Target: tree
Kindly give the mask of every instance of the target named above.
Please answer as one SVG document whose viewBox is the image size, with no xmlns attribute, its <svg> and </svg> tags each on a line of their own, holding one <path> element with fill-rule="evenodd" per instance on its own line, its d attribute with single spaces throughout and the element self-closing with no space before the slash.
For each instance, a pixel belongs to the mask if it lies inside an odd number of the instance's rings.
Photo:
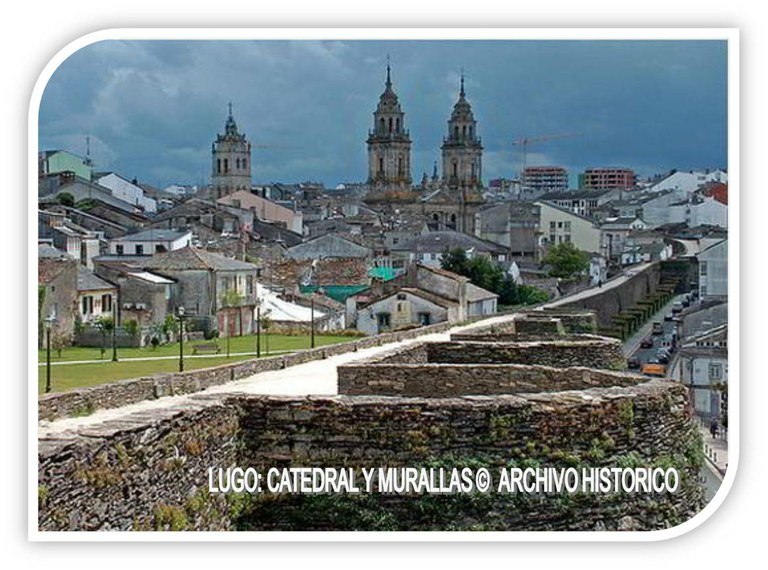
<svg viewBox="0 0 768 570">
<path fill-rule="evenodd" d="M 106 350 L 106 340 L 107 334 L 113 330 L 114 326 L 114 322 L 111 316 L 100 316 L 95 320 L 94 325 L 96 328 L 100 330 L 102 337 L 102 344 L 100 348 L 101 352 L 101 357 L 103 358 L 105 354 Z"/>
<path fill-rule="evenodd" d="M 552 247 L 542 262 L 546 266 L 550 266 L 549 275 L 556 278 L 569 279 L 577 276 L 586 271 L 589 267 L 589 255 L 585 252 L 579 250 L 570 242 L 563 242 Z"/>
<path fill-rule="evenodd" d="M 68 207 L 75 207 L 75 201 L 74 197 L 71 193 L 65 192 L 60 192 L 56 197 L 58 202 L 62 205 Z"/>
</svg>

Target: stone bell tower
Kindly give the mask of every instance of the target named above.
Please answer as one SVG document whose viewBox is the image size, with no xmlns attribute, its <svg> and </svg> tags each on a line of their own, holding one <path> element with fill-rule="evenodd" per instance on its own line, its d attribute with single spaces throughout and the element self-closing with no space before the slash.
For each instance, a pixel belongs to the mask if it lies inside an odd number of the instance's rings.
<svg viewBox="0 0 768 570">
<path fill-rule="evenodd" d="M 239 133 L 232 111 L 232 103 L 229 103 L 229 114 L 225 125 L 224 134 L 218 134 L 216 140 L 212 145 L 212 163 L 211 192 L 213 200 L 240 190 L 251 191 L 251 144 L 247 140 L 244 133 Z"/>
<path fill-rule="evenodd" d="M 411 140 L 404 123 L 404 115 L 397 96 L 392 88 L 391 70 L 388 62 L 385 89 L 380 98 L 374 117 L 374 125 L 367 138 L 369 164 L 368 173 L 368 183 L 372 191 L 384 192 L 410 189 L 412 183 L 410 159 Z"/>
<path fill-rule="evenodd" d="M 462 72 L 459 98 L 455 105 L 448 123 L 448 135 L 444 139 L 442 147 L 443 181 L 446 186 L 453 189 L 482 189 L 482 147 L 481 140 L 477 135 L 477 125 L 470 105 L 465 96 L 464 77 Z"/>
</svg>

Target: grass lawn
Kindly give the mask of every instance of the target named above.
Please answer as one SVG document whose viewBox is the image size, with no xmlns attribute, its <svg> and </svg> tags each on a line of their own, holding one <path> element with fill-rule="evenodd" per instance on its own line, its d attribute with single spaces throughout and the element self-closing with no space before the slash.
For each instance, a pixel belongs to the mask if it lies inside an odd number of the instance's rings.
<svg viewBox="0 0 768 570">
<path fill-rule="evenodd" d="M 103 362 L 79 364 L 62 364 L 67 361 L 92 360 L 102 359 L 100 349 L 92 348 L 72 347 L 64 350 L 60 359 L 53 350 L 50 361 L 63 363 L 51 367 L 52 392 L 61 392 L 76 388 L 106 383 L 158 373 L 178 371 L 179 344 L 175 343 L 158 347 L 155 351 L 150 348 L 130 348 L 118 349 L 119 362 L 111 362 L 111 349 L 107 349 Z M 253 354 L 236 355 L 240 352 L 255 352 L 255 336 L 248 337 L 234 337 L 230 339 L 231 358 L 226 357 L 226 339 L 218 339 L 218 343 L 222 350 L 222 355 L 202 358 L 185 358 L 184 364 L 185 371 L 216 366 L 254 358 Z M 262 356 L 266 356 L 267 342 L 270 352 L 285 351 L 293 352 L 309 348 L 310 340 L 308 336 L 269 335 L 268 341 L 262 336 Z M 38 385 L 39 393 L 44 393 L 46 378 L 45 351 L 39 351 L 38 377 Z M 355 340 L 354 337 L 315 335 L 316 346 L 320 346 Z M 208 343 L 212 341 L 195 341 L 184 345 L 184 355 L 191 355 L 194 344 Z M 157 357 L 176 357 L 159 360 L 129 360 L 130 358 Z"/>
<path fill-rule="evenodd" d="M 109 337 L 106 350 L 102 359 L 101 349 L 92 347 L 70 347 L 63 349 L 60 358 L 55 350 L 51 350 L 51 362 L 100 360 L 111 361 L 112 352 Z M 310 336 L 271 335 L 261 335 L 261 340 L 262 355 L 268 348 L 270 352 L 287 350 L 294 351 L 310 348 Z M 118 348 L 118 356 L 120 360 L 132 358 L 170 356 L 179 356 L 179 343 L 159 345 L 155 350 L 151 346 L 140 348 Z M 231 353 L 246 352 L 256 352 L 256 339 L 255 335 L 239 337 L 231 337 L 229 341 Z M 221 348 L 222 354 L 226 354 L 227 346 L 227 338 L 221 338 L 210 340 L 184 342 L 184 355 L 191 354 L 196 344 L 208 344 L 216 341 Z M 315 336 L 315 346 L 320 346 L 342 342 L 356 340 L 356 337 L 333 336 L 319 334 Z M 38 350 L 38 363 L 45 363 L 46 355 L 45 350 Z"/>
</svg>

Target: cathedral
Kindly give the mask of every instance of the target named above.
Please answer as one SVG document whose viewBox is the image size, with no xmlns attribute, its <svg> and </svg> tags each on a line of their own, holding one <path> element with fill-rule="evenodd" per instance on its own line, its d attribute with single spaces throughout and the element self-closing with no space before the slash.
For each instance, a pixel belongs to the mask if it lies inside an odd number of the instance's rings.
<svg viewBox="0 0 768 570">
<path fill-rule="evenodd" d="M 385 87 L 373 116 L 374 123 L 367 140 L 368 152 L 368 192 L 365 201 L 373 207 L 395 208 L 400 212 L 423 217 L 434 231 L 448 229 L 475 234 L 475 212 L 484 202 L 482 195 L 482 144 L 477 132 L 477 124 L 470 104 L 466 98 L 463 72 L 461 79 L 459 96 L 448 121 L 448 131 L 442 143 L 442 177 L 438 177 L 436 164 L 431 180 L 424 175 L 420 186 L 413 187 L 410 169 L 411 140 L 404 121 L 405 115 L 392 85 L 391 70 L 388 63 Z"/>
<path fill-rule="evenodd" d="M 244 133 L 239 133 L 232 111 L 232 104 L 229 102 L 229 114 L 225 124 L 224 134 L 218 134 L 216 141 L 212 143 L 212 157 L 211 198 L 217 199 L 240 190 L 250 191 L 252 186 L 251 177 L 251 144 L 247 140 Z"/>
</svg>

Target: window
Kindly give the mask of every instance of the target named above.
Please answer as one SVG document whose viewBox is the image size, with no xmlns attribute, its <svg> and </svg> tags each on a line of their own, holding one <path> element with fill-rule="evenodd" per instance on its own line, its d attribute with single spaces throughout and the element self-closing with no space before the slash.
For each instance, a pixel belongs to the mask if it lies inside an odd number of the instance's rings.
<svg viewBox="0 0 768 570">
<path fill-rule="evenodd" d="M 221 174 L 221 159 L 217 159 L 217 173 L 220 174 Z"/>
<path fill-rule="evenodd" d="M 82 307 L 81 311 L 83 315 L 89 315 L 93 313 L 93 296 L 84 296 L 82 299 Z"/>
<path fill-rule="evenodd" d="M 430 313 L 426 312 L 422 312 L 418 314 L 419 323 L 423 326 L 427 326 L 429 325 L 431 321 L 431 317 Z"/>
<path fill-rule="evenodd" d="M 700 276 L 707 276 L 707 262 L 705 261 L 700 261 L 699 264 L 699 268 Z"/>
<path fill-rule="evenodd" d="M 135 254 L 138 255 L 144 255 L 144 248 L 143 244 L 137 244 L 135 247 Z"/>
<path fill-rule="evenodd" d="M 112 294 L 104 294 L 101 298 L 101 305 L 103 313 L 108 312 L 112 312 Z"/>
<path fill-rule="evenodd" d="M 161 244 L 156 244 L 155 247 L 155 253 L 162 253 L 167 252 L 167 250 L 165 246 Z"/>
<path fill-rule="evenodd" d="M 398 117 L 396 120 L 396 125 L 395 129 L 398 134 L 400 131 L 400 120 Z"/>
<path fill-rule="evenodd" d="M 384 162 L 383 158 L 380 157 L 379 160 L 379 169 L 378 169 L 380 174 L 383 174 L 384 168 Z"/>
<path fill-rule="evenodd" d="M 228 160 L 226 157 L 224 160 L 224 172 L 227 173 L 228 173 L 229 169 L 228 168 Z"/>
<path fill-rule="evenodd" d="M 718 363 L 709 363 L 709 376 L 710 380 L 722 380 L 722 365 Z"/>
<path fill-rule="evenodd" d="M 388 121 L 388 127 L 389 133 L 392 133 L 393 131 L 393 119 L 390 117 Z"/>
<path fill-rule="evenodd" d="M 118 256 L 120 256 L 124 255 L 124 245 L 120 244 L 117 244 L 116 247 L 116 252 Z"/>
</svg>

